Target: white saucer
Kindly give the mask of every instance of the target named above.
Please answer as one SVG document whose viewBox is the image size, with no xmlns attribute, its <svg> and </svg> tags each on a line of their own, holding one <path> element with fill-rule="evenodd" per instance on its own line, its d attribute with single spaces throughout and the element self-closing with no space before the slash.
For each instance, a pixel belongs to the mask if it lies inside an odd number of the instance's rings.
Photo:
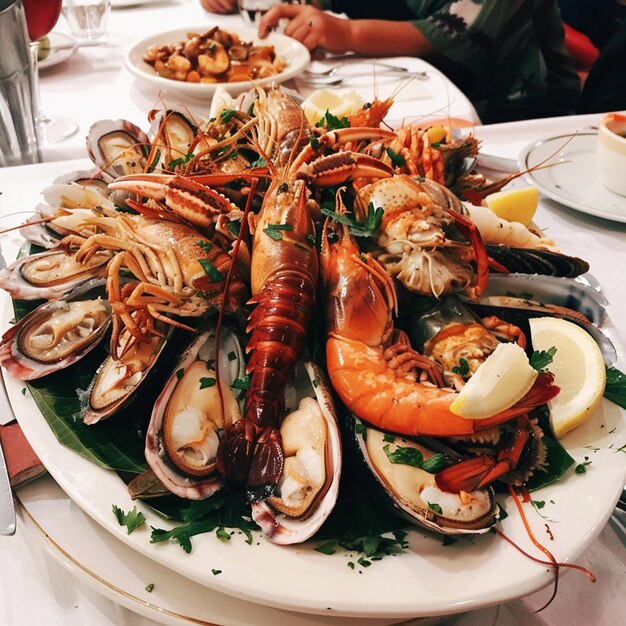
<svg viewBox="0 0 626 626">
<path fill-rule="evenodd" d="M 525 171 L 543 163 L 555 165 L 529 172 L 526 177 L 546 196 L 570 208 L 595 216 L 626 223 L 626 197 L 610 192 L 601 182 L 596 165 L 596 153 L 597 133 L 580 133 L 573 135 L 569 134 L 552 137 L 533 142 L 522 150 L 518 159 L 519 168 Z"/>
<path fill-rule="evenodd" d="M 48 36 L 50 41 L 51 48 L 48 56 L 43 60 L 38 62 L 37 66 L 40 70 L 49 68 L 57 65 L 67 60 L 75 54 L 77 50 L 77 45 L 74 39 L 67 35 L 61 33 L 51 32 Z"/>
</svg>

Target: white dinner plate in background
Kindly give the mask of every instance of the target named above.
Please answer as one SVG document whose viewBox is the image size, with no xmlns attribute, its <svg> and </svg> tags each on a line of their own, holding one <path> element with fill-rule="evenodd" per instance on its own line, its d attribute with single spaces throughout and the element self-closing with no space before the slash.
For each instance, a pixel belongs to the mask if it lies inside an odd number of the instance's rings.
<svg viewBox="0 0 626 626">
<path fill-rule="evenodd" d="M 551 137 L 534 142 L 523 149 L 518 160 L 519 169 L 527 170 L 544 163 L 554 165 L 528 172 L 527 177 L 544 195 L 566 206 L 590 215 L 626 223 L 626 197 L 611 192 L 602 184 L 596 163 L 596 153 L 597 133 L 585 133 L 568 134 Z"/>
<path fill-rule="evenodd" d="M 264 40 L 259 40 L 256 30 L 252 29 L 230 27 L 224 30 L 238 35 L 243 42 L 255 42 L 274 46 L 276 53 L 284 59 L 287 64 L 284 70 L 272 76 L 251 81 L 206 83 L 194 83 L 169 79 L 158 75 L 154 68 L 142 59 L 148 47 L 174 44 L 185 40 L 188 32 L 208 31 L 212 26 L 204 26 L 200 28 L 196 25 L 152 35 L 134 44 L 130 49 L 125 59 L 126 68 L 140 80 L 151 84 L 161 90 L 185 97 L 200 99 L 210 99 L 218 87 L 223 87 L 232 95 L 236 95 L 255 86 L 278 84 L 297 76 L 310 62 L 309 52 L 300 42 L 280 34 L 272 33 Z"/>
</svg>

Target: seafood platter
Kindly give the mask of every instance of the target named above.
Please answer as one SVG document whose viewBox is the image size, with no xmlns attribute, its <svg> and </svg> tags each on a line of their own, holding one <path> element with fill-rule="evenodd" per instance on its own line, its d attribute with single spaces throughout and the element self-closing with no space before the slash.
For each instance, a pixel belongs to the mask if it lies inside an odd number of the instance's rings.
<svg viewBox="0 0 626 626">
<path fill-rule="evenodd" d="M 216 26 L 204 32 L 198 32 L 197 27 L 178 29 L 149 36 L 132 45 L 125 58 L 125 67 L 140 80 L 152 84 L 167 93 L 209 101 L 218 86 L 225 85 L 233 95 L 249 89 L 254 85 L 278 84 L 296 77 L 310 62 L 309 52 L 299 41 L 274 32 L 260 42 L 254 29 L 232 28 L 226 31 Z"/>
<path fill-rule="evenodd" d="M 31 217 L 19 226 L 21 255 L 0 273 L 0 286 L 8 294 L 0 356 L 11 400 L 26 435 L 56 481 L 97 522 L 135 550 L 205 586 L 258 603 L 312 613 L 369 617 L 410 617 L 447 614 L 502 602 L 545 587 L 555 590 L 560 570 L 594 578 L 574 561 L 605 524 L 626 477 L 623 375 L 624 361 L 606 300 L 583 279 L 589 263 L 562 250 L 535 226 L 502 219 L 482 201 L 512 180 L 491 181 L 470 168 L 480 146 L 471 134 L 453 138 L 448 127 L 384 126 L 390 102 L 375 101 L 340 119 L 328 113 L 311 126 L 300 103 L 279 87 L 257 87 L 227 105 L 216 98 L 204 121 L 175 110 L 150 111 L 146 131 L 123 119 L 94 122 L 86 140 L 91 167 L 47 181 Z M 558 351 L 585 349 L 585 378 L 572 393 Z M 590 387 L 583 410 L 563 416 L 573 397 Z"/>
</svg>

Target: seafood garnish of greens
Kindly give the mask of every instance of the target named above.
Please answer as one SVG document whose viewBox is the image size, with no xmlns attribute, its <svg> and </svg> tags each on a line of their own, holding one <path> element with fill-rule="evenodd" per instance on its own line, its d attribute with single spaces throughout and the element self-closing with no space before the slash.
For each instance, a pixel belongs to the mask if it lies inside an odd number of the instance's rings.
<svg viewBox="0 0 626 626">
<path fill-rule="evenodd" d="M 53 375 L 88 354 L 96 372 L 81 397 L 81 427 L 94 432 L 126 419 L 140 398 L 133 424 L 145 437 L 144 457 L 150 470 L 131 484 L 132 495 L 172 493 L 196 511 L 211 502 L 238 500 L 271 543 L 296 544 L 314 537 L 336 510 L 354 468 L 364 472 L 368 500 L 374 495 L 405 521 L 444 535 L 482 534 L 501 519 L 494 493 L 500 488 L 524 489 L 551 468 L 547 403 L 560 393 L 547 362 L 506 406 L 481 417 L 460 415 L 452 405 L 502 343 L 515 343 L 526 367 L 533 352 L 526 320 L 536 314 L 564 317 L 590 329 L 608 363 L 613 358 L 609 339 L 580 314 L 562 306 L 578 286 L 569 278 L 587 272 L 587 262 L 565 254 L 535 226 L 505 221 L 480 204 L 480 198 L 508 181 L 491 182 L 463 172 L 459 162 L 476 154 L 479 145 L 472 136 L 453 140 L 448 129 L 406 124 L 394 131 L 381 125 L 392 101 L 375 101 L 347 118 L 324 117 L 311 127 L 299 103 L 281 88 L 253 89 L 229 108 L 216 109 L 207 121 L 170 109 L 150 112 L 148 132 L 124 120 L 101 120 L 91 127 L 86 144 L 96 170 L 71 173 L 45 188 L 34 216 L 22 226 L 22 235 L 44 250 L 20 258 L 0 273 L 0 286 L 16 300 L 46 300 L 2 337 L 0 361 L 12 376 L 25 380 Z M 273 50 L 263 50 L 218 28 L 146 53 L 158 72 L 178 80 L 218 81 L 254 78 L 283 69 Z M 550 293 L 569 294 L 554 304 L 545 293 L 532 305 L 492 291 L 495 276 L 522 270 L 522 282 L 532 274 L 550 274 Z M 157 371 L 165 372 L 161 384 L 148 384 Z"/>
</svg>

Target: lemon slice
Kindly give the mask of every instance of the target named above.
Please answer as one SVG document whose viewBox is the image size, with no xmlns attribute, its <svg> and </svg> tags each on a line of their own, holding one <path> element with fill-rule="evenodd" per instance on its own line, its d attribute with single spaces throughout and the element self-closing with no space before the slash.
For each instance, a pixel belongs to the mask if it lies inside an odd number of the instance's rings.
<svg viewBox="0 0 626 626">
<path fill-rule="evenodd" d="M 476 371 L 462 389 L 450 407 L 452 412 L 462 417 L 472 419 L 480 419 L 490 417 L 511 407 L 529 391 L 538 375 L 537 371 L 530 365 L 527 355 L 519 345 L 511 343 L 501 343 Z"/>
<path fill-rule="evenodd" d="M 557 348 L 552 363 L 546 368 L 555 375 L 555 384 L 560 387 L 560 392 L 549 404 L 551 426 L 556 437 L 560 438 L 584 422 L 594 411 L 601 401 L 606 384 L 606 369 L 601 351 L 593 337 L 582 328 L 571 322 L 559 318 L 543 317 L 530 320 L 531 338 L 534 349 L 546 351 L 552 347 Z"/>
<path fill-rule="evenodd" d="M 526 226 L 531 223 L 537 209 L 539 196 L 538 190 L 533 186 L 524 188 L 498 192 L 485 197 L 485 204 L 499 217 L 507 221 L 519 222 Z"/>
<path fill-rule="evenodd" d="M 314 126 L 326 113 L 326 111 L 339 118 L 345 117 L 354 113 L 363 106 L 364 102 L 362 98 L 355 92 L 351 90 L 336 91 L 332 91 L 325 89 L 315 90 L 302 104 L 302 107 L 309 123 Z"/>
</svg>

